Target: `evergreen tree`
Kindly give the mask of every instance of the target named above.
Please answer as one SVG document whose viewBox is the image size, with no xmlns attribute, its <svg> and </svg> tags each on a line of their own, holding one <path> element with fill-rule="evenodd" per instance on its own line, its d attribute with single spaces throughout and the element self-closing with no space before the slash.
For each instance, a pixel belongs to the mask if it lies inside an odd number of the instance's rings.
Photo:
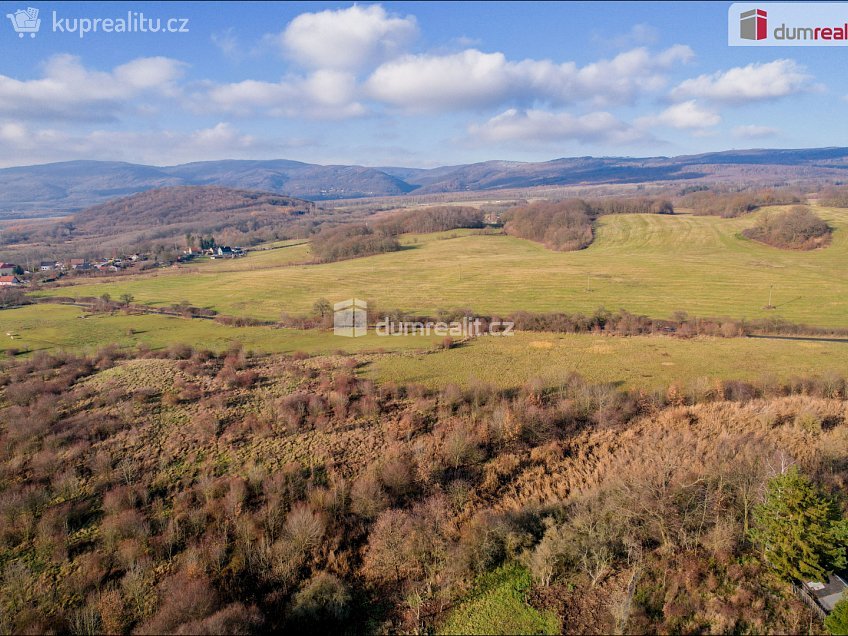
<svg viewBox="0 0 848 636">
<path fill-rule="evenodd" d="M 829 633 L 835 636 L 848 636 L 848 598 L 845 598 L 836 605 L 830 615 L 826 617 L 824 623 Z"/>
<path fill-rule="evenodd" d="M 839 507 L 835 501 L 820 491 L 808 478 L 794 467 L 786 472 L 773 478 L 768 484 L 765 502 L 754 509 L 755 526 L 751 533 L 753 539 L 762 546 L 765 559 L 785 579 L 824 581 L 829 573 L 846 565 L 846 544 L 848 540 L 848 522 L 842 519 Z"/>
</svg>

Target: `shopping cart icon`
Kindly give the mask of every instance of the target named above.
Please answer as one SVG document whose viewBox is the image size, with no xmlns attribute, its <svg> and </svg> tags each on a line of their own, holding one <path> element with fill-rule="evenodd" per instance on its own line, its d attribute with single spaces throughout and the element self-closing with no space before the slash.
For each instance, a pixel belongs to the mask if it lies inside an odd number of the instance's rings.
<svg viewBox="0 0 848 636">
<path fill-rule="evenodd" d="M 23 38 L 25 34 L 29 33 L 31 38 L 35 38 L 40 29 L 41 21 L 39 17 L 39 9 L 29 7 L 25 10 L 19 10 L 12 14 L 8 14 L 5 16 L 11 20 L 13 27 L 19 38 Z"/>
</svg>

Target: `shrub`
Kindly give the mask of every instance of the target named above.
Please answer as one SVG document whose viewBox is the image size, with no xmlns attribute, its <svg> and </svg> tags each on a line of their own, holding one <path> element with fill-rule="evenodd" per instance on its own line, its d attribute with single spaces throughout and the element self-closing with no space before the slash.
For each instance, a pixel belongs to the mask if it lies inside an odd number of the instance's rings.
<svg viewBox="0 0 848 636">
<path fill-rule="evenodd" d="M 291 511 L 287 517 L 284 527 L 287 539 L 295 550 L 302 553 L 308 553 L 317 547 L 325 531 L 325 524 L 320 514 L 316 513 L 306 504 L 297 504 Z"/>
<path fill-rule="evenodd" d="M 326 572 L 319 572 L 295 595 L 291 607 L 291 619 L 296 623 L 301 624 L 301 628 L 306 630 L 327 629 L 341 625 L 349 615 L 349 606 L 351 598 L 346 586 L 339 578 Z"/>
<path fill-rule="evenodd" d="M 832 230 L 824 221 L 806 207 L 802 206 L 796 206 L 784 212 L 763 215 L 754 227 L 743 230 L 743 236 L 779 248 L 809 250 L 824 246 L 829 243 Z"/>
</svg>

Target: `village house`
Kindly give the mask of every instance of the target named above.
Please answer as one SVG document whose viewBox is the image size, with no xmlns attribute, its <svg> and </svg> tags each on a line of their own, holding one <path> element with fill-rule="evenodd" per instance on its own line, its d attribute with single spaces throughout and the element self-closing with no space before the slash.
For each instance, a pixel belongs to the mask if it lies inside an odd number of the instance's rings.
<svg viewBox="0 0 848 636">
<path fill-rule="evenodd" d="M 70 259 L 68 264 L 70 269 L 75 270 L 80 270 L 82 271 L 89 270 L 91 267 L 86 259 Z"/>
<path fill-rule="evenodd" d="M 21 281 L 17 277 L 13 275 L 4 275 L 0 277 L 0 287 L 18 287 L 22 285 Z"/>
<path fill-rule="evenodd" d="M 42 261 L 39 266 L 39 270 L 43 272 L 53 271 L 57 268 L 57 264 L 54 262 Z"/>
<path fill-rule="evenodd" d="M 0 276 L 10 276 L 14 274 L 17 267 L 15 264 L 0 262 Z"/>
</svg>

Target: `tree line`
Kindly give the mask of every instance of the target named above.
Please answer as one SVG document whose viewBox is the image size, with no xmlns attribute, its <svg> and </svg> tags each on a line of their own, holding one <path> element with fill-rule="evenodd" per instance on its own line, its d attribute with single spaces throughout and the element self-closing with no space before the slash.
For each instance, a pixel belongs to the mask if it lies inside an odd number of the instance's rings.
<svg viewBox="0 0 848 636">
<path fill-rule="evenodd" d="M 708 216 L 718 216 L 724 218 L 734 218 L 751 212 L 763 206 L 793 204 L 801 201 L 798 193 L 785 189 L 770 189 L 739 192 L 725 192 L 715 189 L 706 189 L 688 193 L 678 198 L 677 203 L 679 207 L 691 208 L 695 215 Z"/>
<path fill-rule="evenodd" d="M 594 238 L 593 225 L 597 217 L 608 214 L 674 214 L 674 208 L 670 201 L 662 199 L 636 198 L 610 198 L 593 200 L 573 199 L 548 202 L 535 202 L 509 210 L 504 214 L 505 231 L 509 234 L 541 243 L 550 249 L 558 251 L 572 251 L 582 249 L 591 244 Z"/>
<path fill-rule="evenodd" d="M 401 212 L 367 222 L 360 222 L 323 227 L 312 237 L 312 252 L 318 261 L 327 262 L 359 257 L 400 250 L 401 246 L 396 236 L 405 233 L 428 233 L 465 228 L 479 228 L 484 227 L 482 212 L 474 208 L 458 206 L 439 206 Z"/>
</svg>

